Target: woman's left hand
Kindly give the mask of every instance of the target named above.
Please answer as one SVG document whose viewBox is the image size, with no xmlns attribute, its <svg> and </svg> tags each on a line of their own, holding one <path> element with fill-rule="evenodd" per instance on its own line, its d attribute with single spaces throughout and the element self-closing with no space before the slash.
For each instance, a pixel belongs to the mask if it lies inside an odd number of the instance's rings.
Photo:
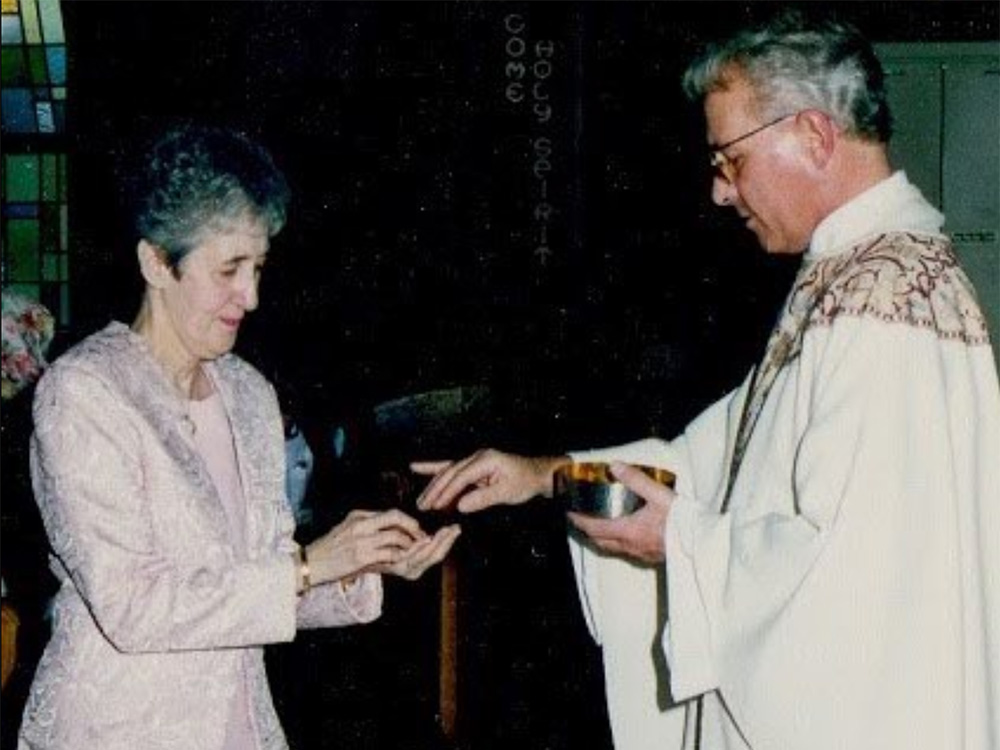
<svg viewBox="0 0 1000 750">
<path fill-rule="evenodd" d="M 411 581 L 420 578 L 426 570 L 444 559 L 461 533 L 460 525 L 453 524 L 441 528 L 434 535 L 421 538 L 415 541 L 397 557 L 394 561 L 373 566 L 369 569 L 375 572 L 395 575 Z"/>
</svg>

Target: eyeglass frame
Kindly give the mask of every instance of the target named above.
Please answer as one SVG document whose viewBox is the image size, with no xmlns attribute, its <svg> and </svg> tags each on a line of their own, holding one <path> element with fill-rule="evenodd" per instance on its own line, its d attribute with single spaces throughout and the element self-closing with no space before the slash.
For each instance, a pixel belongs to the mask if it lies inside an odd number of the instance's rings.
<svg viewBox="0 0 1000 750">
<path fill-rule="evenodd" d="M 797 115 L 797 112 L 783 115 L 767 122 L 739 136 L 709 150 L 709 163 L 716 175 L 722 178 L 730 185 L 734 183 L 738 173 L 738 168 L 734 162 L 724 151 L 732 146 Z"/>
</svg>

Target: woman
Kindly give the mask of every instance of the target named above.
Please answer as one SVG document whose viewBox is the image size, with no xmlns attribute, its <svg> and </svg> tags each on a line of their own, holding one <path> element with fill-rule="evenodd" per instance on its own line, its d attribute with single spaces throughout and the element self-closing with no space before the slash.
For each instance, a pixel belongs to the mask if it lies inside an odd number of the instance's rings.
<svg viewBox="0 0 1000 750">
<path fill-rule="evenodd" d="M 413 519 L 396 510 L 380 513 L 357 511 L 304 549 L 292 542 L 293 521 L 284 498 L 285 464 L 281 414 L 272 386 L 251 366 L 231 353 L 244 315 L 257 308 L 258 283 L 272 237 L 284 223 L 288 189 L 265 151 L 234 132 L 190 127 L 169 133 L 153 146 L 132 187 L 139 267 L 146 285 L 141 307 L 130 328 L 115 321 L 59 358 L 42 379 L 36 395 L 32 461 L 34 490 L 44 518 L 61 587 L 54 606 L 54 634 L 39 664 L 20 733 L 21 748 L 267 750 L 287 747 L 267 687 L 261 645 L 293 639 L 297 628 L 365 623 L 381 614 L 381 572 L 414 579 L 445 556 L 459 533 L 453 526 L 428 537 Z"/>
</svg>

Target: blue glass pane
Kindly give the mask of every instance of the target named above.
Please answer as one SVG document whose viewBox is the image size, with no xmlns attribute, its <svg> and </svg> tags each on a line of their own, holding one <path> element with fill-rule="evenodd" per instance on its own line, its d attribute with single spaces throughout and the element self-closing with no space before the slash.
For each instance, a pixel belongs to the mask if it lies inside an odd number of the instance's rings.
<svg viewBox="0 0 1000 750">
<path fill-rule="evenodd" d="M 52 133 L 56 132 L 55 117 L 53 111 L 52 103 L 48 101 L 41 101 L 36 104 L 36 110 L 39 132 L 44 133 Z"/>
<path fill-rule="evenodd" d="M 4 14 L 2 17 L 2 44 L 18 44 L 23 42 L 23 35 L 20 17 L 12 14 Z"/>
<path fill-rule="evenodd" d="M 3 208 L 4 216 L 8 218 L 35 218 L 39 216 L 39 204 L 35 203 L 4 203 Z"/>
<path fill-rule="evenodd" d="M 4 133 L 30 133 L 36 131 L 34 108 L 29 89 L 4 89 L 0 94 L 0 109 L 2 109 L 2 129 Z"/>
<path fill-rule="evenodd" d="M 48 64 L 50 83 L 55 86 L 60 86 L 66 84 L 66 59 L 65 46 L 55 46 L 46 48 L 46 52 Z"/>
</svg>

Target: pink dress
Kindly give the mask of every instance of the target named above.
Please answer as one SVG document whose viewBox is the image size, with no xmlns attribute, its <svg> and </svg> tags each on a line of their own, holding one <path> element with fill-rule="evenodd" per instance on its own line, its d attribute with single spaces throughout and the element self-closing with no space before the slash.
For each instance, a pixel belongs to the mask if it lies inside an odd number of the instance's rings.
<svg viewBox="0 0 1000 750">
<path fill-rule="evenodd" d="M 228 520 L 234 547 L 245 555 L 245 517 L 247 510 L 241 484 L 231 428 L 220 395 L 216 389 L 209 396 L 201 401 L 189 400 L 189 414 L 194 426 L 194 441 L 199 453 L 204 460 L 223 505 L 223 509 Z M 229 715 L 224 750 L 255 750 L 258 746 L 252 729 L 245 677 L 239 681 Z"/>
</svg>

